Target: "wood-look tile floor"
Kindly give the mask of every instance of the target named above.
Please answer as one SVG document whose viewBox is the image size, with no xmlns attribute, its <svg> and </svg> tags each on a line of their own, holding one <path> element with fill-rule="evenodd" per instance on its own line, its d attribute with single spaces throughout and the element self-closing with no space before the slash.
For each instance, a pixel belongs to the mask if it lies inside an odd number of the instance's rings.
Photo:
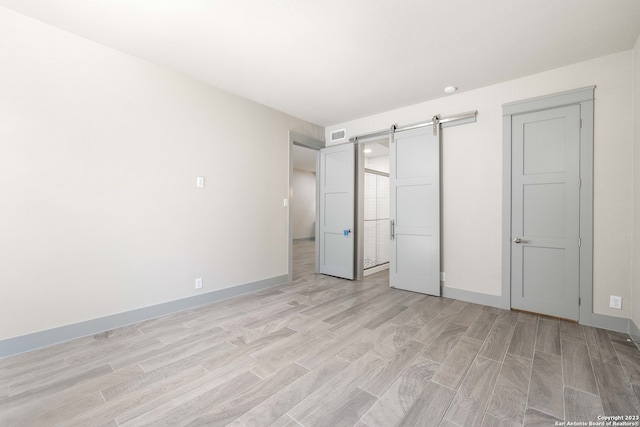
<svg viewBox="0 0 640 427">
<path fill-rule="evenodd" d="M 640 413 L 640 353 L 625 335 L 559 320 L 390 289 L 386 271 L 354 282 L 313 274 L 313 242 L 296 242 L 296 267 L 292 283 L 0 360 L 0 426 L 140 426 L 144 425 L 319 426 L 493 426 L 554 425 L 560 421 L 596 421 L 599 415 L 636 415 Z"/>
</svg>

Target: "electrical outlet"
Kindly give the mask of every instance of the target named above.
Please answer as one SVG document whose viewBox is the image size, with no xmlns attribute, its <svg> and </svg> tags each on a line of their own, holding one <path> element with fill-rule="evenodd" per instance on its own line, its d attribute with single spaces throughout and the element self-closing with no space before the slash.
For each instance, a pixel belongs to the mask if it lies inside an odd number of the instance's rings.
<svg viewBox="0 0 640 427">
<path fill-rule="evenodd" d="M 441 282 L 445 282 L 445 272 L 440 272 L 440 280 Z"/>
<path fill-rule="evenodd" d="M 196 278 L 195 281 L 195 289 L 201 289 L 202 287 L 203 281 L 202 283 L 202 278 Z"/>
<path fill-rule="evenodd" d="M 196 186 L 199 188 L 203 188 L 205 184 L 205 178 L 201 176 L 198 176 L 196 180 Z"/>
<path fill-rule="evenodd" d="M 620 309 L 622 308 L 622 297 L 618 296 L 610 295 L 610 306 L 611 308 Z"/>
</svg>

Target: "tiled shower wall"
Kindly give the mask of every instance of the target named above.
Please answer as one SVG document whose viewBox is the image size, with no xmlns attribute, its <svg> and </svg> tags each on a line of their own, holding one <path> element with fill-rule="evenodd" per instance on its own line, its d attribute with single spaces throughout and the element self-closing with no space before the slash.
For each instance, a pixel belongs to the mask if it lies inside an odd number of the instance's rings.
<svg viewBox="0 0 640 427">
<path fill-rule="evenodd" d="M 365 171 L 364 192 L 364 269 L 375 267 L 389 262 L 389 238 L 390 234 L 389 203 L 389 177 Z M 365 168 L 388 173 L 388 157 L 376 157 L 365 159 Z"/>
</svg>

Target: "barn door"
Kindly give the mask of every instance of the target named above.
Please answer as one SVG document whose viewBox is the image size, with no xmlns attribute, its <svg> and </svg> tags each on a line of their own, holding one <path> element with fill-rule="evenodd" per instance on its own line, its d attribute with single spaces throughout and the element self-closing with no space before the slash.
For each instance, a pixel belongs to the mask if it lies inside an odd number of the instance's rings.
<svg viewBox="0 0 640 427">
<path fill-rule="evenodd" d="M 440 131 L 435 136 L 432 126 L 395 133 L 389 149 L 390 159 L 390 202 L 391 208 L 390 285 L 395 288 L 440 296 Z"/>
</svg>

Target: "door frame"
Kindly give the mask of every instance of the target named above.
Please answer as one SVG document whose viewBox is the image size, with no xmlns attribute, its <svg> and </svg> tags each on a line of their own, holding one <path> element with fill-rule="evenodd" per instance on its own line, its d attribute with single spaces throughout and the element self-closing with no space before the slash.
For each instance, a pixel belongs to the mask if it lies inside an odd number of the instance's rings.
<svg viewBox="0 0 640 427">
<path fill-rule="evenodd" d="M 287 220 L 288 260 L 288 282 L 293 282 L 293 226 L 291 218 L 291 202 L 294 197 L 293 190 L 293 146 L 296 145 L 318 151 L 325 147 L 325 142 L 293 131 L 289 131 L 289 161 L 288 184 L 288 198 L 289 206 L 287 209 Z M 318 273 L 319 269 L 319 238 L 318 240 L 319 226 L 318 222 L 319 214 L 319 205 L 316 200 L 315 243 L 315 272 Z M 318 172 L 319 170 L 319 156 L 316 152 L 316 199 L 318 198 L 319 190 Z"/>
<path fill-rule="evenodd" d="M 512 166 L 512 116 L 516 115 L 572 105 L 579 105 L 581 122 L 580 137 L 580 194 L 579 221 L 581 242 L 579 260 L 579 323 L 593 325 L 593 156 L 594 92 L 596 85 L 582 88 L 544 96 L 503 104 L 503 161 L 502 258 L 502 308 L 511 310 L 511 199 L 512 187 L 511 182 Z"/>
</svg>

